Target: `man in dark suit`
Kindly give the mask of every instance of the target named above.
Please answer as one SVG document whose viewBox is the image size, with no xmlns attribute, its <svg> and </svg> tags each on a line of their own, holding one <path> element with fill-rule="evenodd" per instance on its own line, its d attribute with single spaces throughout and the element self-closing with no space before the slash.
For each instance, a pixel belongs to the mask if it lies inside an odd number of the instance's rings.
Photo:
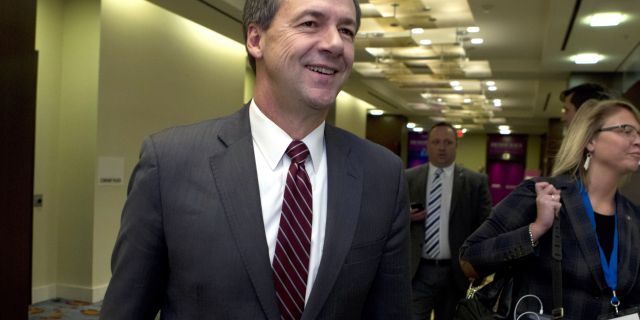
<svg viewBox="0 0 640 320">
<path fill-rule="evenodd" d="M 153 319 L 159 309 L 164 319 L 408 319 L 410 312 L 409 216 L 407 187 L 400 159 L 387 150 L 325 123 L 325 119 L 352 67 L 355 35 L 359 25 L 360 11 L 355 0 L 312 0 L 262 1 L 247 0 L 243 16 L 247 51 L 256 75 L 254 98 L 238 112 L 230 116 L 193 125 L 168 129 L 145 139 L 140 160 L 131 178 L 120 230 L 112 258 L 112 276 L 100 315 L 105 319 Z"/>
<path fill-rule="evenodd" d="M 409 184 L 410 199 L 412 204 L 411 217 L 411 263 L 413 296 L 412 319 L 428 320 L 431 312 L 435 311 L 435 319 L 442 320 L 452 319 L 456 303 L 464 295 L 469 283 L 465 277 L 458 262 L 458 250 L 465 240 L 491 212 L 491 203 L 486 176 L 469 170 L 455 164 L 457 142 L 456 131 L 450 124 L 442 122 L 434 125 L 429 131 L 427 149 L 430 163 L 407 170 L 406 174 Z"/>
</svg>

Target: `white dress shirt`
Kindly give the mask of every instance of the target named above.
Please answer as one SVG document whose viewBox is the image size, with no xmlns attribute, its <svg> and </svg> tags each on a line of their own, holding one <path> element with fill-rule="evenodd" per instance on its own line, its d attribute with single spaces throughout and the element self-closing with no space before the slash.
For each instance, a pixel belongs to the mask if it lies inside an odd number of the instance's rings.
<svg viewBox="0 0 640 320">
<path fill-rule="evenodd" d="M 442 192 L 440 218 L 439 222 L 440 226 L 439 231 L 439 241 L 440 253 L 436 258 L 437 260 L 444 259 L 451 259 L 451 252 L 449 242 L 449 224 L 452 193 L 453 181 L 453 175 L 455 164 L 452 164 L 447 167 L 441 168 L 443 169 L 442 178 Z M 428 196 L 432 181 L 435 176 L 435 172 L 439 168 L 430 164 L 428 166 L 428 178 L 426 182 L 426 186 L 425 203 L 429 202 Z M 423 246 L 422 257 L 426 259 L 428 257 L 426 253 L 426 246 Z M 427 219 L 425 219 L 425 228 L 426 224 Z M 429 212 L 426 213 L 428 216 Z"/>
<path fill-rule="evenodd" d="M 275 254 L 276 242 L 281 214 L 286 178 L 291 160 L 285 153 L 288 146 L 293 140 L 289 135 L 263 114 L 252 99 L 249 109 L 249 115 L 259 186 L 262 213 L 271 264 Z M 305 168 L 307 172 L 312 186 L 313 208 L 312 229 L 309 268 L 305 299 L 305 304 L 308 299 L 321 261 L 325 234 L 327 199 L 327 165 L 324 135 L 325 122 L 324 122 L 301 140 L 308 146 L 310 155 L 305 162 Z"/>
</svg>

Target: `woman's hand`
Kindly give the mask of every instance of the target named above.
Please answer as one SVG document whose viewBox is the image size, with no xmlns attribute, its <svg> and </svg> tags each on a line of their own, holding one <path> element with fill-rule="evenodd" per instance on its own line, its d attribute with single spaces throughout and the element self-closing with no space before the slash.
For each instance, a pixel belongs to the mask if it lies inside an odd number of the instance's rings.
<svg viewBox="0 0 640 320">
<path fill-rule="evenodd" d="M 560 209 L 561 208 L 560 197 L 560 190 L 556 189 L 553 185 L 547 182 L 537 182 L 535 185 L 536 194 L 537 194 L 536 200 L 537 214 L 535 221 L 531 225 L 531 234 L 534 241 L 538 241 L 539 238 L 550 229 L 553 224 L 554 218 Z"/>
</svg>

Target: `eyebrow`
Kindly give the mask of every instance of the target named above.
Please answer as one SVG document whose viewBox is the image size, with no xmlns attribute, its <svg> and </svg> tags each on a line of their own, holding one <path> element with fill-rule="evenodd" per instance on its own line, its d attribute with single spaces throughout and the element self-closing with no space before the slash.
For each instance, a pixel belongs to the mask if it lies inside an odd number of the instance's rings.
<svg viewBox="0 0 640 320">
<path fill-rule="evenodd" d="M 328 16 L 325 13 L 320 10 L 312 8 L 307 8 L 301 12 L 296 16 L 295 16 L 294 20 L 297 20 L 302 18 L 306 16 L 311 16 L 318 19 L 324 19 Z M 354 19 L 350 17 L 340 17 L 337 22 L 341 25 L 349 25 L 355 27 L 356 23 Z"/>
</svg>

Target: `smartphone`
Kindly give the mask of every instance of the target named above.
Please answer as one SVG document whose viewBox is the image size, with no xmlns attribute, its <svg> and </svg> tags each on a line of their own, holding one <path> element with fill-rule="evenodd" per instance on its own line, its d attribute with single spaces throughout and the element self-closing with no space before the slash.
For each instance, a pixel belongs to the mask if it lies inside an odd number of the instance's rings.
<svg viewBox="0 0 640 320">
<path fill-rule="evenodd" d="M 424 204 L 421 202 L 414 202 L 410 204 L 410 208 L 413 209 L 418 209 L 416 210 L 421 211 L 425 209 Z"/>
</svg>

